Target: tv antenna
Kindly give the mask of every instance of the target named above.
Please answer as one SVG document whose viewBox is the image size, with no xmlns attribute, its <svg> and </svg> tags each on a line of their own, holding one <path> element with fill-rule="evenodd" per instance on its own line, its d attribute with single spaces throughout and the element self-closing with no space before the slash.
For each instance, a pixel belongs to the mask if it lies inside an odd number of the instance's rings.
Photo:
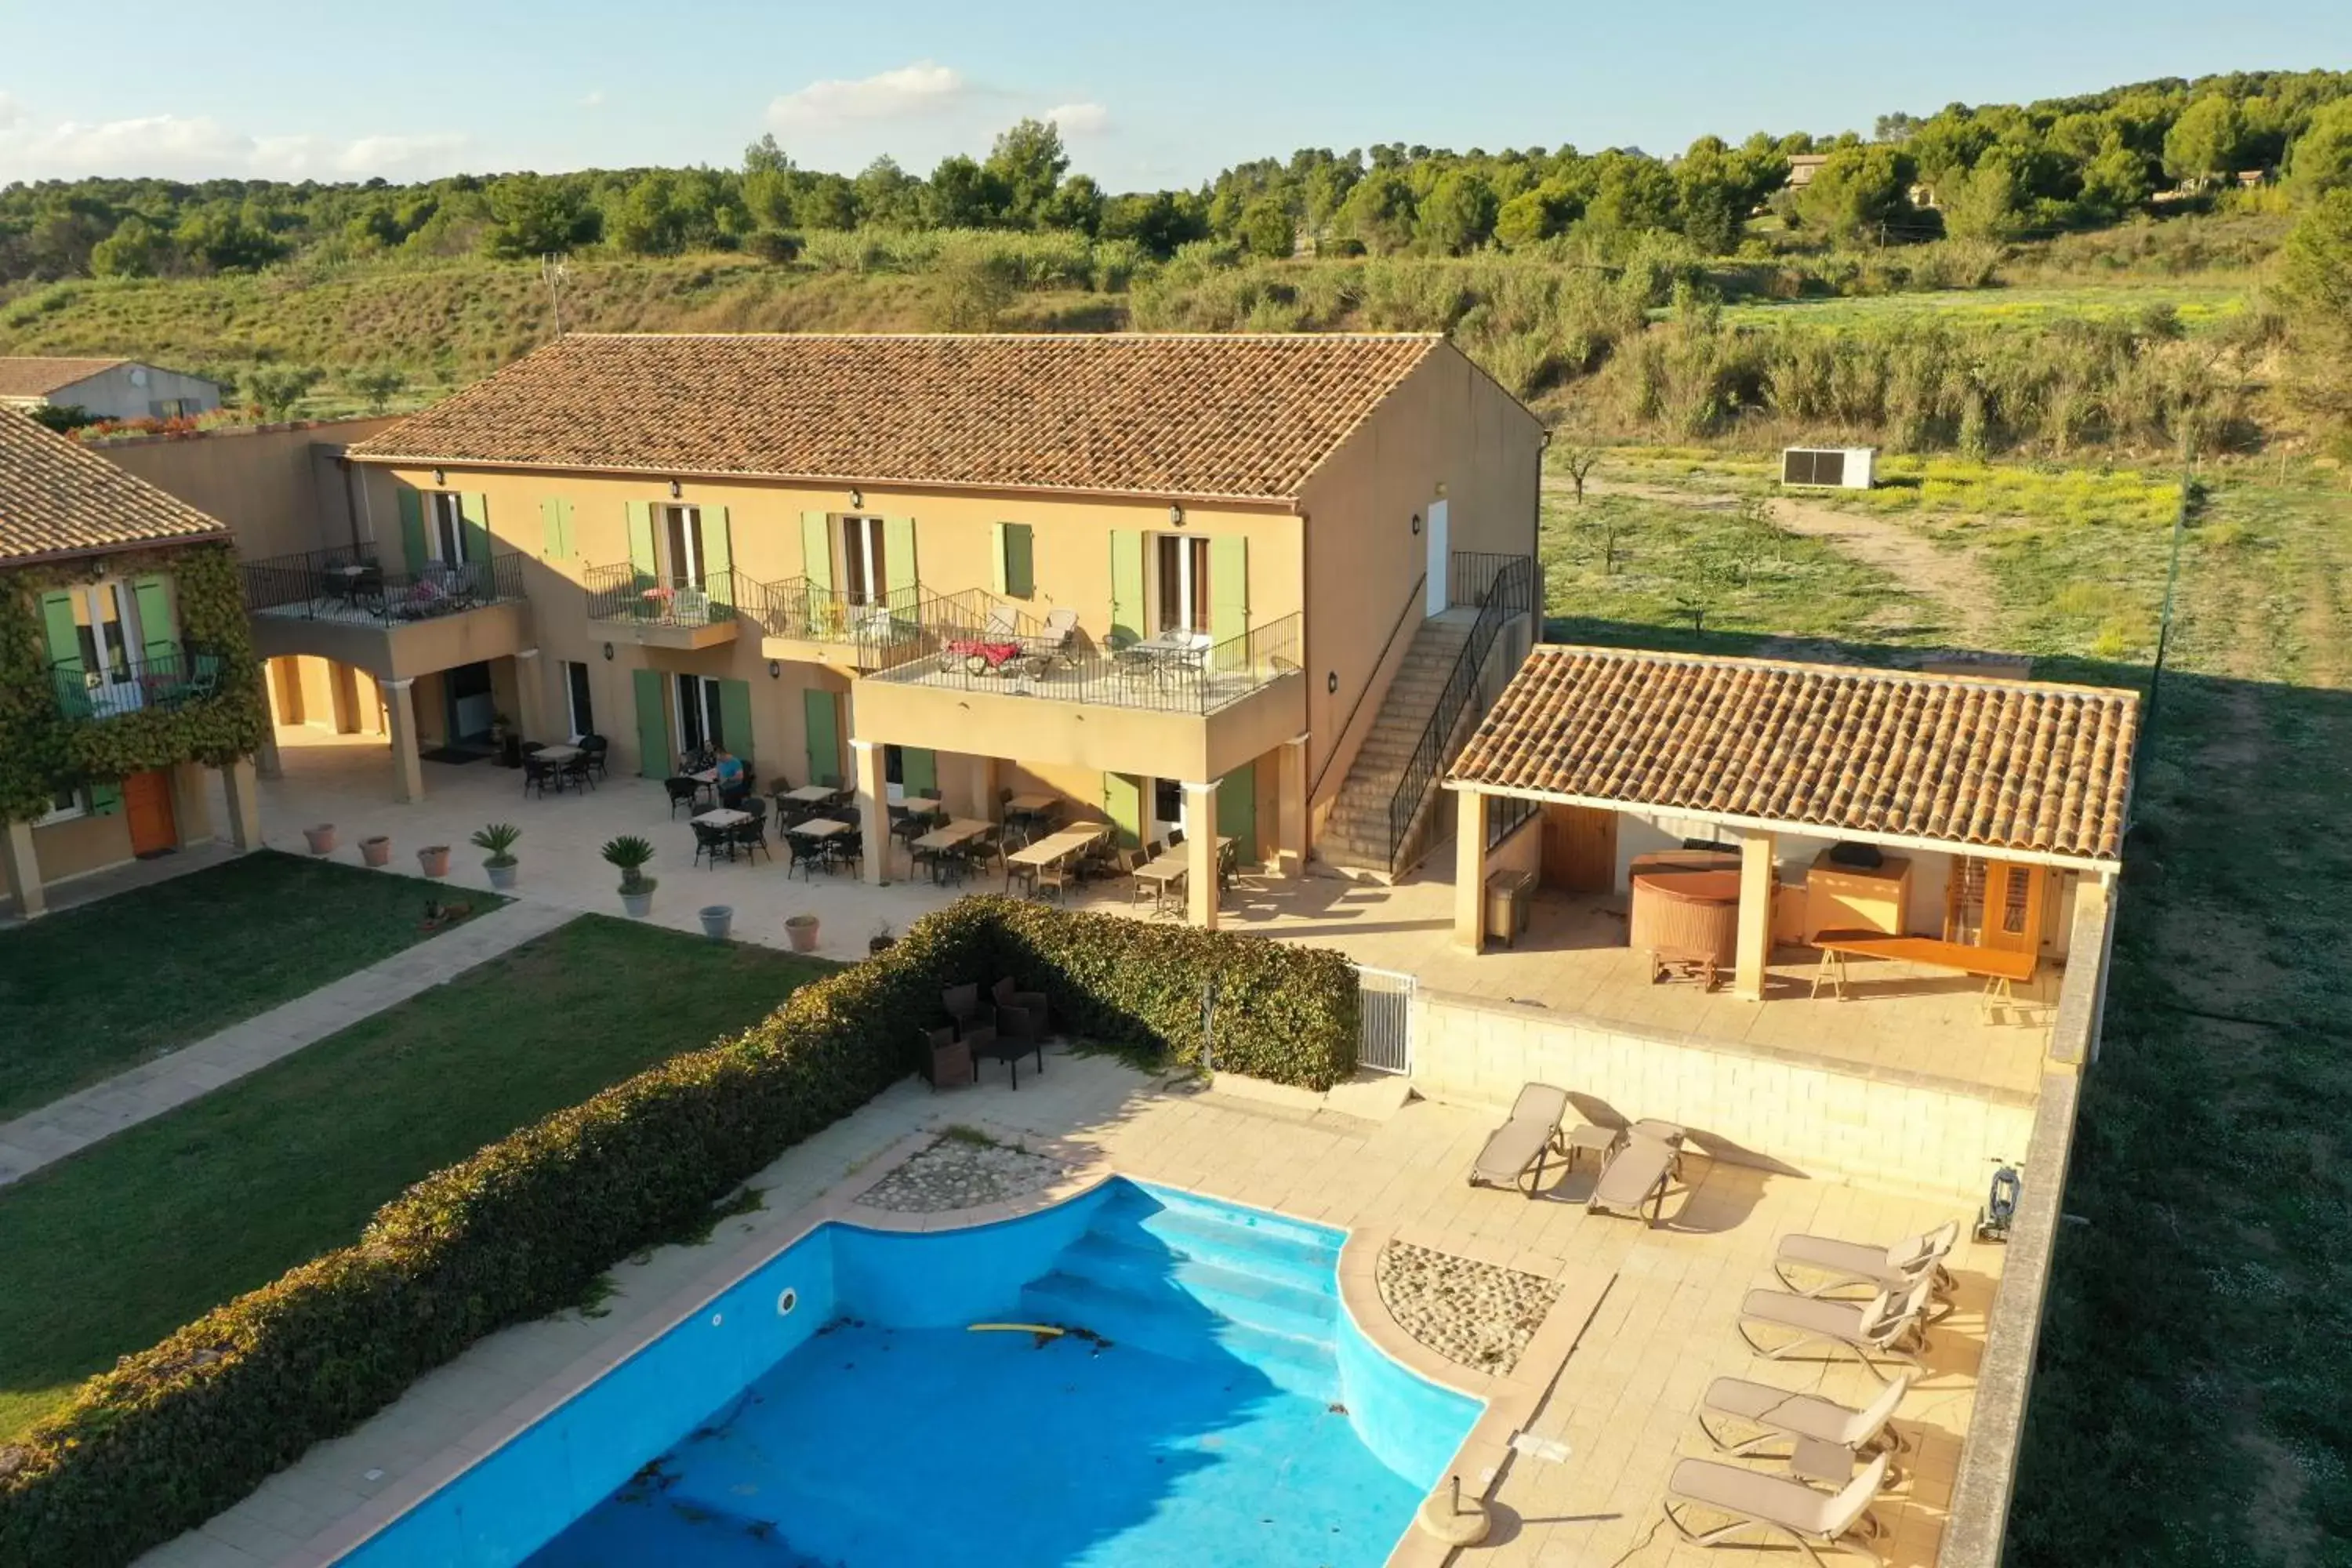
<svg viewBox="0 0 2352 1568">
<path fill-rule="evenodd" d="M 542 255 L 541 263 L 542 279 L 549 291 L 555 338 L 560 339 L 563 334 L 561 309 L 562 285 L 568 280 L 568 264 L 564 256 L 557 252 Z"/>
</svg>

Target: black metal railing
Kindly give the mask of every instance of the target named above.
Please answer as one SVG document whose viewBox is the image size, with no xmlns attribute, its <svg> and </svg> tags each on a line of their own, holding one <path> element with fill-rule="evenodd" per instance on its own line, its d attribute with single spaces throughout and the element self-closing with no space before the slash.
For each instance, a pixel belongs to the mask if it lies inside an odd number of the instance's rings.
<svg viewBox="0 0 2352 1568">
<path fill-rule="evenodd" d="M 86 668 L 79 659 L 60 661 L 51 667 L 51 679 L 59 711 L 69 720 L 104 720 L 149 710 L 173 710 L 212 699 L 221 690 L 224 663 L 220 656 L 194 644 L 149 650 L 137 657 L 116 657 L 97 668 Z"/>
<path fill-rule="evenodd" d="M 889 668 L 924 652 L 920 636 L 923 626 L 939 619 L 937 606 L 946 602 L 913 584 L 874 596 L 823 586 L 803 576 L 758 587 L 756 596 L 745 584 L 737 606 L 741 613 L 758 619 L 768 636 L 851 646 L 853 662 L 864 668 Z"/>
<path fill-rule="evenodd" d="M 756 596 L 764 596 L 767 585 L 746 580 L 740 583 L 731 571 L 710 572 L 696 576 L 649 574 L 625 563 L 589 568 L 583 574 L 588 618 L 596 622 L 626 621 L 642 625 L 689 628 L 732 623 L 737 617 L 738 587 L 752 588 Z"/>
<path fill-rule="evenodd" d="M 1517 796 L 1496 796 L 1489 799 L 1486 841 L 1486 847 L 1490 851 L 1497 847 L 1528 821 L 1538 814 L 1541 806 L 1535 801 Z"/>
<path fill-rule="evenodd" d="M 1299 671 L 1302 617 L 1294 613 L 1219 641 L 1202 635 L 1168 634 L 1150 638 L 1117 637 L 1109 647 L 1097 644 L 1066 612 L 1039 620 L 979 589 L 954 595 L 926 596 L 919 605 L 915 656 L 879 675 L 881 679 L 1157 711 L 1210 713 Z"/>
<path fill-rule="evenodd" d="M 1444 748 L 1465 708 L 1475 696 L 1481 671 L 1496 638 L 1510 621 L 1534 610 L 1535 575 L 1532 556 L 1502 557 L 1503 565 L 1489 574 L 1478 602 L 1479 612 L 1416 748 L 1404 767 L 1389 807 L 1388 864 L 1392 870 L 1445 762 Z M 1457 553 L 1453 560 L 1460 563 L 1465 557 Z"/>
<path fill-rule="evenodd" d="M 1449 605 L 1456 606 L 1482 605 L 1500 575 L 1514 563 L 1527 562 L 1531 558 L 1521 554 L 1456 552 L 1451 553 L 1447 584 Z"/>
<path fill-rule="evenodd" d="M 372 550 L 314 551 L 246 563 L 243 570 L 247 605 L 250 612 L 321 619 L 394 625 L 437 617 L 523 598 L 522 554 L 511 552 L 494 553 L 489 560 L 428 563 L 417 573 L 386 573 Z"/>
</svg>

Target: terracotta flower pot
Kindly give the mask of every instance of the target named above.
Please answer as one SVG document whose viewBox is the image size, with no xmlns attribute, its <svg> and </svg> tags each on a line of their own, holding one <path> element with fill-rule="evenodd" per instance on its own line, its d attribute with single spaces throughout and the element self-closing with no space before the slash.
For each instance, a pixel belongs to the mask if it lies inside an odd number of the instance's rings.
<svg viewBox="0 0 2352 1568">
<path fill-rule="evenodd" d="M 392 844 L 389 836 L 373 836 L 362 840 L 360 846 L 364 864 L 368 866 L 381 868 L 388 865 Z"/>
<path fill-rule="evenodd" d="M 819 929 L 818 916 L 801 914 L 789 917 L 784 921 L 791 950 L 799 952 L 812 952 L 817 946 Z"/>
<path fill-rule="evenodd" d="M 331 853 L 336 844 L 336 831 L 332 823 L 303 828 L 304 834 L 310 852 L 320 857 Z"/>
<path fill-rule="evenodd" d="M 436 879 L 446 875 L 448 869 L 450 850 L 448 846 L 433 846 L 421 848 L 417 851 L 417 859 L 425 876 Z"/>
</svg>

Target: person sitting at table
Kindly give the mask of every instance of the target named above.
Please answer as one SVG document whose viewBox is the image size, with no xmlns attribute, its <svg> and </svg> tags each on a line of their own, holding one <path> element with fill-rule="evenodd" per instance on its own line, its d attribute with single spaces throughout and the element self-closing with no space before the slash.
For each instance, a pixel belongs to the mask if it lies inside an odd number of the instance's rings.
<svg viewBox="0 0 2352 1568">
<path fill-rule="evenodd" d="M 748 792 L 743 763 L 723 747 L 718 752 L 714 766 L 716 789 L 722 805 L 731 809 L 740 807 Z"/>
</svg>

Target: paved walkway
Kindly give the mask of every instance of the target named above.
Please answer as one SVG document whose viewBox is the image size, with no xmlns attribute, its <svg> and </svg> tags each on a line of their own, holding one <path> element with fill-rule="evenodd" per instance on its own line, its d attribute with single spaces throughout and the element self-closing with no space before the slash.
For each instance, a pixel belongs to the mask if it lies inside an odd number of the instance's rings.
<svg viewBox="0 0 2352 1568">
<path fill-rule="evenodd" d="M 0 1187 L 114 1133 L 222 1087 L 573 919 L 573 910 L 515 901 L 202 1040 L 56 1100 L 0 1127 Z"/>
</svg>

